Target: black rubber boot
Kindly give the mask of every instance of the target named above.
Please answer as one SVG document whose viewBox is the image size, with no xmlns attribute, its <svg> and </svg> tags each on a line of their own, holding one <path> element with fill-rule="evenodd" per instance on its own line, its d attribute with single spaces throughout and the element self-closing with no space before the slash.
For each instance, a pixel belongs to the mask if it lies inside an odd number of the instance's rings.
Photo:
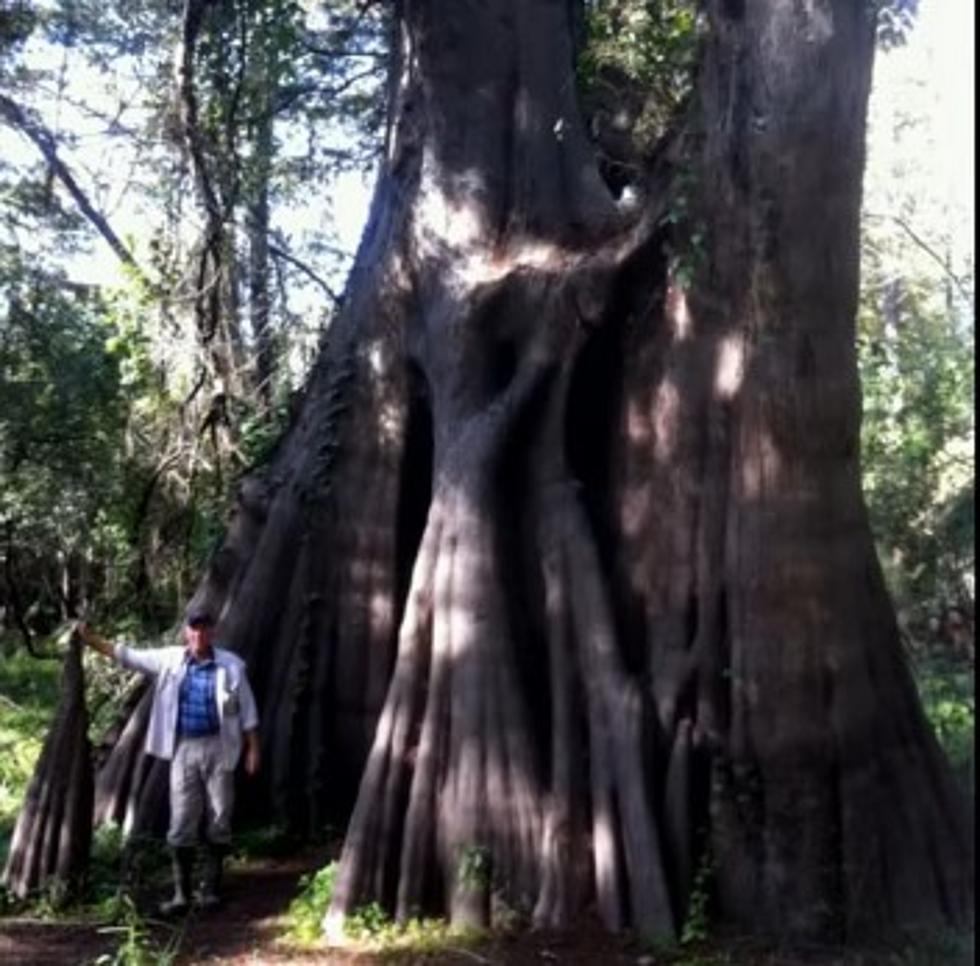
<svg viewBox="0 0 980 966">
<path fill-rule="evenodd" d="M 159 908 L 160 914 L 166 916 L 178 915 L 186 912 L 189 908 L 190 886 L 193 866 L 194 852 L 193 847 L 180 847 L 172 849 L 172 868 L 174 883 L 174 893 L 171 899 L 162 903 Z"/>
<path fill-rule="evenodd" d="M 201 909 L 215 908 L 220 903 L 223 874 L 224 858 L 228 851 L 228 846 L 221 844 L 207 843 L 198 903 Z"/>
</svg>

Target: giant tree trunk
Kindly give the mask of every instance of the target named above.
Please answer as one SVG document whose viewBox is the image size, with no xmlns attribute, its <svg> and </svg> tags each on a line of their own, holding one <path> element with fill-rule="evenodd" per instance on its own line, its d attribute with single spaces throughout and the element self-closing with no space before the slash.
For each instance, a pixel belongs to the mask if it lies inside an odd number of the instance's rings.
<svg viewBox="0 0 980 966">
<path fill-rule="evenodd" d="M 697 868 L 712 865 L 716 914 L 740 928 L 797 937 L 852 938 L 919 922 L 964 922 L 972 894 L 972 844 L 944 761 L 918 707 L 870 540 L 858 474 L 859 401 L 853 338 L 864 123 L 873 34 L 864 3 L 711 2 L 697 119 L 680 144 L 694 144 L 695 221 L 669 236 L 670 168 L 652 172 L 639 210 L 620 209 L 600 177 L 574 102 L 572 4 L 561 0 L 495 0 L 479 4 L 414 0 L 400 4 L 386 159 L 342 312 L 311 379 L 301 413 L 266 472 L 245 482 L 227 540 L 197 594 L 222 607 L 221 637 L 246 657 L 260 700 L 268 805 L 300 827 L 350 815 L 330 922 L 375 899 L 400 916 L 443 910 L 456 922 L 488 924 L 502 908 L 524 909 L 538 925 L 560 926 L 591 904 L 608 926 L 669 936 L 683 919 Z M 678 281 L 693 266 L 693 288 Z"/>
</svg>

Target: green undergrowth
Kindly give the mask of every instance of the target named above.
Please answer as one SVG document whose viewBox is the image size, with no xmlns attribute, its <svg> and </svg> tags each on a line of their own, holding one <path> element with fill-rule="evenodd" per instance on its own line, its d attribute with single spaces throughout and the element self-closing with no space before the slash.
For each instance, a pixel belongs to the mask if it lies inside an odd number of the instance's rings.
<svg viewBox="0 0 980 966">
<path fill-rule="evenodd" d="M 321 922 L 331 899 L 334 887 L 338 863 L 332 862 L 315 872 L 302 876 L 298 883 L 299 891 L 287 910 L 286 919 L 286 934 L 289 939 L 300 944 L 310 944 L 318 941 L 321 936 Z"/>
<path fill-rule="evenodd" d="M 183 937 L 184 922 L 168 923 L 147 916 L 142 910 L 146 903 L 136 898 L 158 893 L 169 875 L 165 845 L 153 839 L 139 839 L 125 843 L 120 826 L 110 823 L 96 829 L 93 836 L 89 874 L 81 895 L 66 904 L 54 890 L 44 891 L 20 902 L 2 895 L 3 906 L 0 910 L 81 927 L 104 937 L 111 950 L 85 962 L 92 966 L 171 966 L 176 960 Z"/>
<path fill-rule="evenodd" d="M 146 919 L 139 911 L 130 897 L 123 894 L 119 901 L 118 913 L 110 924 L 98 928 L 99 934 L 112 938 L 117 942 L 113 951 L 102 954 L 93 961 L 93 966 L 173 966 L 180 951 L 186 919 L 177 925 L 167 925 L 165 938 L 160 935 L 161 923 Z"/>
<path fill-rule="evenodd" d="M 975 784 L 975 673 L 973 663 L 966 658 L 954 656 L 944 652 L 926 650 L 911 657 L 914 673 L 924 710 L 929 719 L 959 781 L 968 794 L 973 795 Z"/>
<path fill-rule="evenodd" d="M 431 954 L 477 945 L 486 934 L 476 930 L 452 927 L 444 919 L 414 918 L 402 923 L 393 921 L 377 903 L 369 903 L 345 918 L 343 926 L 345 941 L 360 950 L 371 952 L 384 958 L 398 959 L 403 955 Z M 318 871 L 302 877 L 299 883 L 299 893 L 287 909 L 285 939 L 305 948 L 320 943 L 323 938 L 321 923 L 332 898 L 339 863 L 334 861 Z"/>
</svg>

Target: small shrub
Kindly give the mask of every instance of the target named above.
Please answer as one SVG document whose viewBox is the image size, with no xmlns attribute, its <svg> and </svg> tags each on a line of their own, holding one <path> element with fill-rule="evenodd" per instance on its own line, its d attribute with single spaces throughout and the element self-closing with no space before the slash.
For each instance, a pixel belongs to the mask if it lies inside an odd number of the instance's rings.
<svg viewBox="0 0 980 966">
<path fill-rule="evenodd" d="M 681 945 L 704 942 L 708 938 L 710 929 L 709 908 L 711 893 L 711 886 L 714 873 L 714 863 L 710 849 L 706 848 L 702 856 L 690 893 L 687 914 L 681 932 L 680 941 Z"/>
<path fill-rule="evenodd" d="M 184 928 L 173 930 L 167 942 L 161 946 L 155 942 L 147 922 L 139 913 L 129 896 L 123 896 L 119 904 L 119 922 L 115 925 L 101 928 L 99 932 L 103 934 L 116 934 L 120 936 L 120 942 L 114 952 L 103 954 L 95 960 L 95 966 L 171 966 L 176 960 Z"/>
<path fill-rule="evenodd" d="M 361 947 L 383 953 L 410 952 L 414 954 L 432 953 L 476 942 L 482 935 L 476 930 L 453 927 L 445 920 L 419 917 L 396 923 L 377 902 L 372 902 L 357 909 L 344 920 L 343 931 L 346 938 Z M 299 883 L 300 891 L 287 910 L 287 938 L 302 945 L 318 942 L 322 937 L 322 920 L 332 899 L 338 866 L 335 860 L 317 872 L 302 877 Z"/>
<path fill-rule="evenodd" d="M 303 943 L 313 943 L 321 938 L 321 922 L 332 899 L 338 867 L 338 862 L 334 861 L 318 871 L 304 876 L 299 881 L 299 893 L 291 903 L 287 911 L 287 935 L 294 940 Z"/>
<path fill-rule="evenodd" d="M 356 909 L 345 921 L 345 933 L 352 939 L 356 941 L 366 941 L 382 939 L 397 928 L 385 911 L 377 902 L 372 902 Z"/>
<path fill-rule="evenodd" d="M 966 788 L 972 790 L 974 784 L 975 764 L 975 697 L 973 668 L 971 663 L 942 653 L 927 653 L 914 660 L 913 667 L 923 707 L 957 776 Z"/>
</svg>

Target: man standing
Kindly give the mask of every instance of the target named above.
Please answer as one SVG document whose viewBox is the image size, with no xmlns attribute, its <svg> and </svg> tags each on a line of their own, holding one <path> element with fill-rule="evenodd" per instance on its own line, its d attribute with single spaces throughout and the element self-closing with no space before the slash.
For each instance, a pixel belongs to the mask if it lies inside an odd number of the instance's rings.
<svg viewBox="0 0 980 966">
<path fill-rule="evenodd" d="M 205 858 L 198 903 L 204 909 L 218 904 L 224 857 L 231 841 L 231 818 L 234 796 L 234 772 L 244 744 L 246 773 L 254 776 L 260 765 L 257 710 L 243 660 L 233 653 L 212 644 L 214 617 L 206 608 L 190 611 L 184 630 L 185 645 L 142 650 L 110 642 L 81 623 L 76 628 L 84 643 L 127 668 L 154 677 L 154 691 L 145 747 L 147 753 L 170 761 L 170 820 L 167 839 L 173 853 L 174 898 L 160 906 L 163 914 L 185 913 L 189 904 L 191 875 L 202 815 L 205 819 Z"/>
</svg>

